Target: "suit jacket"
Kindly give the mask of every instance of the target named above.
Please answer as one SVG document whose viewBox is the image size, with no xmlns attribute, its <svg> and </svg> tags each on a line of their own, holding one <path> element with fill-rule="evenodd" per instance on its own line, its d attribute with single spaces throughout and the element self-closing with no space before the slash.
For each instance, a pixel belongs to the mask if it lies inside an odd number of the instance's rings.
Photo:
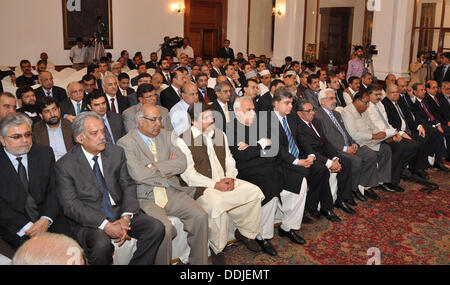
<svg viewBox="0 0 450 285">
<path fill-rule="evenodd" d="M 207 92 L 207 96 L 209 97 L 211 103 L 217 99 L 217 96 L 214 90 L 214 89 L 206 87 Z M 203 95 L 199 89 L 198 93 L 200 102 L 204 102 L 205 100 Z"/>
<path fill-rule="evenodd" d="M 444 77 L 443 76 L 444 69 L 445 67 L 443 66 L 441 66 L 437 68 L 434 73 L 434 80 L 438 82 L 439 87 L 441 87 L 442 82 L 449 81 L 450 81 L 450 66 L 447 70 Z"/>
<path fill-rule="evenodd" d="M 59 103 L 59 105 L 61 112 L 61 116 L 64 117 L 64 115 L 69 115 L 76 116 L 76 111 L 74 107 L 70 98 L 68 97 Z M 81 112 L 87 111 L 89 110 L 86 103 L 86 100 L 83 99 L 81 103 Z"/>
<path fill-rule="evenodd" d="M 343 92 L 344 91 L 340 89 L 336 91 L 335 92 L 336 99 L 337 101 L 337 106 L 339 107 L 343 107 L 344 109 L 347 105 L 347 104 L 344 97 Z"/>
<path fill-rule="evenodd" d="M 402 124 L 402 119 L 394 104 L 389 98 L 385 97 L 382 101 L 383 104 L 388 118 L 389 124 L 399 131 L 401 130 Z M 400 105 L 401 104 L 398 104 L 400 109 L 402 113 L 405 118 L 405 123 L 410 132 L 417 132 L 417 126 L 415 122 L 412 118 L 410 112 L 405 113 L 402 109 Z"/>
<path fill-rule="evenodd" d="M 327 139 L 333 146 L 336 150 L 342 151 L 346 145 L 344 136 L 340 132 L 337 126 L 333 122 L 326 112 L 321 108 L 316 112 L 315 118 L 321 122 L 322 130 L 324 134 Z M 336 111 L 332 111 L 333 114 L 347 136 L 349 141 L 351 145 L 357 144 L 350 135 L 346 129 L 344 122 L 340 113 Z"/>
<path fill-rule="evenodd" d="M 211 68 L 210 71 L 210 77 L 213 78 L 217 78 L 220 74 L 213 68 Z M 222 73 L 223 76 L 225 74 L 223 73 Z"/>
<path fill-rule="evenodd" d="M 211 106 L 212 106 L 212 110 L 217 112 L 213 112 L 214 117 L 215 121 L 216 127 L 217 128 L 221 130 L 225 133 L 226 133 L 226 124 L 227 126 L 225 114 L 222 108 L 218 102 L 218 100 L 215 100 Z M 231 120 L 231 113 L 233 110 L 232 104 L 229 101 L 227 104 L 230 117 Z M 219 123 L 222 122 L 222 124 Z"/>
<path fill-rule="evenodd" d="M 33 142 L 36 144 L 45 146 L 50 147 L 49 135 L 46 123 L 44 121 L 40 121 L 34 125 L 33 130 Z M 65 119 L 61 119 L 61 126 L 63 135 L 64 143 L 66 148 L 68 152 L 75 144 L 72 134 L 72 126 L 69 121 Z"/>
<path fill-rule="evenodd" d="M 139 75 L 131 79 L 130 84 L 131 82 L 131 86 L 137 86 L 138 84 L 138 79 Z"/>
<path fill-rule="evenodd" d="M 170 80 L 171 78 L 170 82 L 168 82 L 164 74 L 160 71 L 159 73 L 160 73 L 163 78 L 163 82 L 164 84 L 169 86 L 171 85 L 171 81 L 172 81 L 173 76 L 169 71 L 170 76 Z"/>
<path fill-rule="evenodd" d="M 325 164 L 327 163 L 328 159 L 332 159 L 339 156 L 336 148 L 328 141 L 324 132 L 323 131 L 322 125 L 319 120 L 315 119 L 312 122 L 312 124 L 317 131 L 321 139 L 319 139 L 314 132 L 303 120 L 299 120 L 299 124 L 297 134 L 299 136 L 299 140 L 306 144 L 310 145 L 314 151 L 315 156 L 317 160 L 322 162 Z"/>
<path fill-rule="evenodd" d="M 31 220 L 25 210 L 27 195 L 18 174 L 2 146 L 0 146 L 0 166 L 2 177 L 0 180 L 0 234 L 6 241 L 18 237 L 16 233 L 26 225 Z M 58 203 L 55 191 L 55 169 L 54 171 L 55 160 L 52 149 L 45 146 L 33 145 L 27 155 L 28 161 L 29 193 L 34 199 L 38 207 L 39 217 L 45 216 L 51 218 L 54 222 L 60 214 L 60 207 Z"/>
<path fill-rule="evenodd" d="M 273 111 L 273 98 L 270 92 L 268 92 L 259 98 L 259 99 L 257 103 L 257 106 L 255 106 L 255 110 L 258 112 L 269 111 Z"/>
<path fill-rule="evenodd" d="M 161 104 L 170 111 L 173 106 L 178 103 L 181 99 L 178 94 L 172 86 L 170 86 L 163 91 L 162 91 L 160 96 L 161 100 Z"/>
<path fill-rule="evenodd" d="M 67 96 L 66 91 L 62 88 L 57 86 L 53 86 L 52 91 L 52 96 L 54 97 L 57 102 L 62 102 Z M 35 90 L 36 99 L 37 97 L 38 101 L 41 97 L 47 96 L 47 95 L 43 89 L 43 87 L 42 86 Z"/>
<path fill-rule="evenodd" d="M 126 134 L 124 123 L 120 114 L 113 113 L 108 111 L 106 114 L 108 122 L 111 128 L 113 138 L 117 144 L 118 140 Z"/>
<path fill-rule="evenodd" d="M 434 119 L 433 121 L 431 120 L 423 108 L 421 104 L 417 98 L 416 99 L 414 103 L 410 102 L 412 103 L 412 108 L 414 116 L 418 119 L 423 122 L 425 122 L 428 124 L 434 125 L 438 124 L 442 122 L 442 118 L 440 117 L 439 113 L 435 112 L 435 110 L 428 104 L 427 100 L 423 100 L 421 101 L 425 103 L 424 104 L 429 113 L 433 115 Z"/>
<path fill-rule="evenodd" d="M 307 89 L 306 89 L 304 93 L 308 102 L 311 103 L 316 110 L 320 108 L 320 104 L 318 99 L 318 95 L 317 95 L 309 88 Z"/>
<path fill-rule="evenodd" d="M 438 113 L 443 121 L 442 122 L 445 126 L 450 120 L 450 106 L 448 102 L 445 97 L 441 94 L 437 94 L 435 98 L 438 100 L 438 103 L 432 98 L 430 94 L 427 93 L 424 99 L 431 107 L 435 113 Z"/>
<path fill-rule="evenodd" d="M 191 195 L 195 188 L 181 186 L 180 181 L 177 175 L 181 174 L 185 171 L 187 164 L 186 158 L 183 152 L 171 142 L 171 133 L 163 129 L 156 138 L 157 158 L 157 163 L 149 148 L 136 129 L 132 130 L 117 143 L 124 149 L 127 160 L 128 170 L 130 175 L 137 184 L 137 195 L 138 199 L 149 200 L 154 201 L 153 191 L 154 187 L 164 187 L 168 184 L 177 190 L 186 192 Z M 174 152 L 178 155 L 176 159 L 169 159 L 170 154 Z M 153 165 L 159 170 L 154 170 L 148 167 L 149 163 Z"/>
<path fill-rule="evenodd" d="M 116 97 L 115 97 L 117 101 L 119 110 L 117 110 L 119 114 L 122 114 L 128 107 L 129 109 L 130 104 L 128 99 L 122 95 L 116 94 Z M 107 100 L 107 110 L 110 111 L 111 111 L 110 104 L 109 100 Z M 105 93 L 105 98 L 107 99 L 106 95 Z"/>
<path fill-rule="evenodd" d="M 59 201 L 68 220 L 76 229 L 80 227 L 85 227 L 96 229 L 101 225 L 106 218 L 101 211 L 103 196 L 103 192 L 87 159 L 82 149 L 81 145 L 77 145 L 56 163 L 56 188 Z M 135 214 L 139 212 L 140 208 L 136 193 L 136 184 L 129 175 L 124 151 L 121 147 L 110 144 L 106 144 L 106 148 L 101 154 L 103 169 L 103 175 L 110 195 L 116 205 L 112 208 L 117 218 L 124 212 Z"/>
<path fill-rule="evenodd" d="M 128 133 L 133 130 L 137 129 L 137 123 L 135 117 L 136 114 L 140 109 L 142 105 L 139 102 L 139 104 L 132 106 L 126 110 L 122 113 L 122 117 L 125 128 L 126 133 Z M 162 124 L 163 128 L 169 131 L 173 131 L 173 126 L 172 126 L 168 110 L 162 106 L 156 105 L 156 106 L 160 112 L 162 119 Z"/>
<path fill-rule="evenodd" d="M 149 69 L 156 69 L 154 70 L 158 69 L 159 65 L 158 67 L 158 63 L 154 63 L 153 61 L 150 61 L 146 63 L 146 68 Z"/>
<path fill-rule="evenodd" d="M 231 63 L 235 58 L 234 54 L 234 50 L 232 48 L 228 48 L 229 52 L 226 51 L 225 47 L 223 47 L 217 51 L 217 57 L 221 58 L 225 58 L 225 59 L 229 58 Z"/>
<path fill-rule="evenodd" d="M 137 94 L 133 88 L 129 87 L 126 91 L 127 95 L 126 97 L 128 100 L 129 106 L 132 106 L 138 104 Z M 120 88 L 117 93 L 117 95 L 124 95 L 120 92 Z"/>
</svg>

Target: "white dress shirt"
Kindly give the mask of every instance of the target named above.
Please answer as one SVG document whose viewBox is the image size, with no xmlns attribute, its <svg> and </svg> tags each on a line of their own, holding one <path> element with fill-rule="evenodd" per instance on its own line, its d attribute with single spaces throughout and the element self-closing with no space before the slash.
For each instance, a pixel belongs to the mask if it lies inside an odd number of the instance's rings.
<svg viewBox="0 0 450 285">
<path fill-rule="evenodd" d="M 86 48 L 84 46 L 81 48 L 80 48 L 76 45 L 72 47 L 70 53 L 70 58 L 74 59 L 73 60 L 73 63 L 77 64 L 84 63 L 85 61 Z"/>
<path fill-rule="evenodd" d="M 326 167 L 329 168 L 330 168 L 333 162 L 339 158 L 334 156 L 332 160 L 328 159 L 326 163 Z M 313 130 L 319 138 L 320 137 L 321 137 L 319 133 L 313 124 L 311 122 L 311 125 L 313 129 Z M 303 122 L 310 127 L 308 122 L 302 119 Z"/>
<path fill-rule="evenodd" d="M 170 119 L 175 132 L 176 132 L 178 136 L 182 134 L 186 131 L 191 127 L 191 121 L 189 116 L 187 112 L 189 105 L 183 100 L 182 100 L 178 102 L 178 103 L 174 105 L 170 111 Z"/>
<path fill-rule="evenodd" d="M 113 97 L 107 94 L 106 95 L 108 103 L 108 105 L 110 108 L 110 110 L 112 110 L 111 105 L 111 101 L 112 103 L 111 99 L 114 99 L 114 104 L 116 112 L 119 113 L 119 106 L 117 101 L 117 97 L 115 96 Z"/>
</svg>

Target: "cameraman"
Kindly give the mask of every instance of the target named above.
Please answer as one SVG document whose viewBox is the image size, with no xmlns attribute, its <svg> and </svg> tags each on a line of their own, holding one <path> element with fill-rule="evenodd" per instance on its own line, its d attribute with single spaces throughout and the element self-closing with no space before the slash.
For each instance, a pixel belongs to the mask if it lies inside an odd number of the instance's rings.
<svg viewBox="0 0 450 285">
<path fill-rule="evenodd" d="M 366 71 L 367 72 L 368 71 L 366 67 L 365 66 L 365 59 L 363 58 L 364 54 L 364 48 L 361 46 L 355 46 L 354 58 L 349 61 L 348 63 L 347 82 L 350 77 L 356 77 L 361 78 L 362 74 Z"/>
<path fill-rule="evenodd" d="M 183 53 L 187 55 L 189 59 L 190 60 L 194 58 L 194 53 L 193 49 L 190 45 L 190 41 L 189 38 L 184 38 L 182 47 L 176 49 L 177 58 L 179 59 L 179 58 Z"/>
<path fill-rule="evenodd" d="M 417 56 L 417 61 L 411 63 L 410 66 L 410 74 L 411 80 L 410 82 L 414 84 L 415 83 L 425 84 L 425 83 L 427 79 L 427 66 L 425 65 L 426 61 L 425 57 L 427 53 L 423 52 L 419 52 Z"/>
</svg>

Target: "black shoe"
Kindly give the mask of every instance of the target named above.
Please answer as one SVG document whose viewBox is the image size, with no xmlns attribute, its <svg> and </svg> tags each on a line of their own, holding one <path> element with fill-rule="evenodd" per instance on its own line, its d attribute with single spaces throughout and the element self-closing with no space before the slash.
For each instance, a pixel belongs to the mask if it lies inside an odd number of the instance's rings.
<svg viewBox="0 0 450 285">
<path fill-rule="evenodd" d="M 365 193 L 364 195 L 369 198 L 373 200 L 380 200 L 379 196 L 375 193 L 373 189 L 368 189 L 364 191 L 366 192 Z"/>
<path fill-rule="evenodd" d="M 327 211 L 321 211 L 321 214 L 326 218 L 331 221 L 334 222 L 341 222 L 341 219 L 331 210 Z"/>
<path fill-rule="evenodd" d="M 270 242 L 269 240 L 262 240 L 256 239 L 256 241 L 262 249 L 262 251 L 272 256 L 277 256 L 277 252 L 273 246 Z"/>
<path fill-rule="evenodd" d="M 391 183 L 383 183 L 385 184 L 381 184 L 380 183 L 379 188 L 386 192 L 392 193 L 396 193 L 397 191 L 395 189 L 394 185 Z"/>
<path fill-rule="evenodd" d="M 353 193 L 354 197 L 360 201 L 364 202 L 367 201 L 367 197 L 364 195 L 358 190 L 359 191 L 354 191 Z"/>
<path fill-rule="evenodd" d="M 308 209 L 307 211 L 311 217 L 315 218 L 316 219 L 320 219 L 321 217 L 319 211 L 318 211 L 315 209 Z"/>
<path fill-rule="evenodd" d="M 226 262 L 226 260 L 223 251 L 217 254 L 215 254 L 213 250 L 210 247 L 211 257 L 211 261 L 213 265 L 217 265 L 222 266 L 227 265 Z"/>
<path fill-rule="evenodd" d="M 341 209 L 345 212 L 351 215 L 357 214 L 356 213 L 356 211 L 349 206 L 344 202 L 339 202 L 341 203 L 337 203 L 336 202 L 335 207 Z"/>
<path fill-rule="evenodd" d="M 350 205 L 355 207 L 358 206 L 354 199 L 351 199 L 343 201 Z"/>
<path fill-rule="evenodd" d="M 398 185 L 400 184 L 393 184 L 391 185 L 396 192 L 403 192 L 406 190 Z"/>
<path fill-rule="evenodd" d="M 439 170 L 446 170 L 447 168 L 440 162 L 435 162 L 433 167 Z"/>
<path fill-rule="evenodd" d="M 313 220 L 306 215 L 304 214 L 302 221 L 302 224 L 313 224 L 314 222 Z"/>
<path fill-rule="evenodd" d="M 291 230 L 287 232 L 285 231 L 280 227 L 279 230 L 279 236 L 282 237 L 287 237 L 293 242 L 297 244 L 304 245 L 306 242 L 302 237 L 297 234 L 296 234 L 294 230 Z"/>
<path fill-rule="evenodd" d="M 425 180 L 429 180 L 430 178 L 428 174 L 423 170 L 419 170 L 415 171 L 411 171 L 412 174 L 419 177 L 420 178 Z"/>
<path fill-rule="evenodd" d="M 242 242 L 250 251 L 257 252 L 261 251 L 261 249 L 258 244 L 254 239 L 250 239 L 244 236 L 240 233 L 238 229 L 236 229 L 235 234 L 235 238 Z"/>
</svg>

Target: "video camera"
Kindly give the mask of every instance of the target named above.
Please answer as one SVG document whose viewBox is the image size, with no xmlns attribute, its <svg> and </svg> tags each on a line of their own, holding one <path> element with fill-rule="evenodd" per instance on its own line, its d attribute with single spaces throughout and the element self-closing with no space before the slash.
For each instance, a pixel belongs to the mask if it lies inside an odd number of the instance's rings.
<svg viewBox="0 0 450 285">
<path fill-rule="evenodd" d="M 376 49 L 376 45 L 373 45 L 369 44 L 366 46 L 365 53 L 367 59 L 371 59 L 373 56 L 374 55 L 378 55 L 378 50 Z"/>
<path fill-rule="evenodd" d="M 437 59 L 437 53 L 435 51 L 431 50 L 427 52 L 426 51 L 424 58 L 424 59 L 426 62 L 430 62 Z"/>
<path fill-rule="evenodd" d="M 171 38 L 164 42 L 161 46 L 168 48 L 174 49 L 175 48 L 181 48 L 183 45 L 184 38 L 180 37 L 176 36 L 178 37 Z"/>
</svg>

